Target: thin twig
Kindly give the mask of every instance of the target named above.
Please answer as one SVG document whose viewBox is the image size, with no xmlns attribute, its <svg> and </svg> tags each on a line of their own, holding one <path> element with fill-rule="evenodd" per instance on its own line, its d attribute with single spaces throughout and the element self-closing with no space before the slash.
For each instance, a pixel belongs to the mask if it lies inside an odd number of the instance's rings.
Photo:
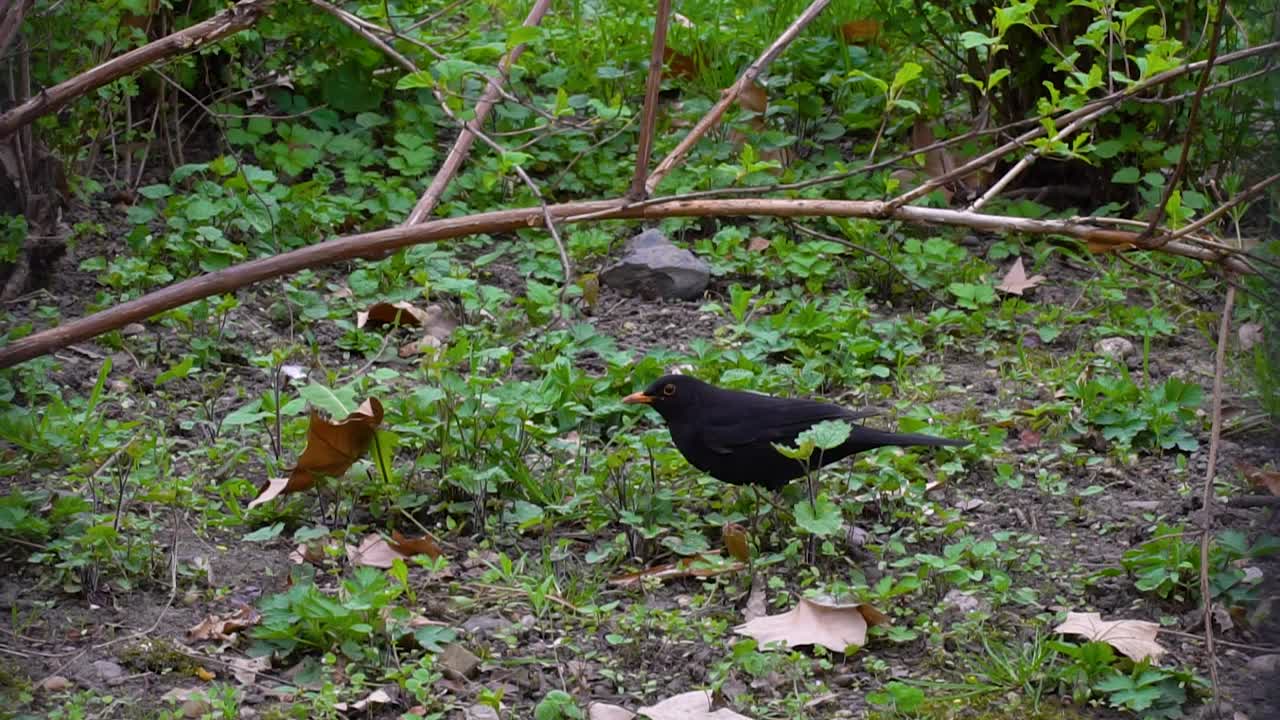
<svg viewBox="0 0 1280 720">
<path fill-rule="evenodd" d="M 840 237 L 806 227 L 797 223 L 792 226 L 803 234 L 837 243 L 856 250 L 878 260 L 886 265 L 903 279 L 938 303 L 948 308 L 955 309 L 954 305 L 937 296 L 928 288 L 922 285 L 902 270 L 889 258 L 869 248 Z"/>
<path fill-rule="evenodd" d="M 759 75 L 815 18 L 829 4 L 830 0 L 814 0 L 803 13 L 750 65 L 744 70 L 735 83 L 722 92 L 721 98 L 658 165 L 645 183 L 645 194 L 652 194 L 664 178 L 678 165 L 697 142 L 718 123 L 729 107 L 739 96 Z"/>
<path fill-rule="evenodd" d="M 1214 639 L 1211 586 L 1209 580 L 1209 547 L 1214 518 L 1214 496 L 1213 487 L 1221 439 L 1226 349 L 1230 340 L 1231 318 L 1235 296 L 1235 287 L 1228 287 L 1224 302 L 1216 349 L 1210 446 L 1208 454 L 1206 474 L 1202 489 L 1202 506 L 1203 518 L 1200 548 L 1200 588 L 1202 599 L 1204 630 L 1207 657 L 1216 711 L 1220 714 L 1221 699 Z"/>
<path fill-rule="evenodd" d="M 468 121 L 426 190 L 402 225 L 409 226 L 423 222 L 432 212 L 442 196 L 445 189 L 466 158 L 479 130 L 498 98 L 498 85 L 505 80 L 510 68 L 525 50 L 527 44 L 521 43 L 507 52 L 499 62 L 497 77 L 490 78 L 484 94 L 474 110 L 474 117 Z M 526 27 L 533 27 L 539 25 L 550 5 L 550 0 L 536 0 L 522 25 Z"/>
<path fill-rule="evenodd" d="M 646 196 L 645 182 L 647 177 L 656 119 L 667 33 L 671 8 L 671 0 L 658 0 L 654 31 L 643 111 L 643 116 L 638 141 L 634 177 L 627 197 L 642 199 Z"/>
<path fill-rule="evenodd" d="M 1172 175 L 1166 182 L 1164 191 L 1147 228 L 1143 235 L 1144 239 L 1149 238 L 1156 233 L 1165 216 L 1166 206 L 1185 173 L 1202 100 L 1217 57 L 1226 5 L 1226 0 L 1219 0 L 1216 15 L 1214 19 L 1207 59 L 1188 113 L 1187 124 L 1178 163 Z"/>
</svg>

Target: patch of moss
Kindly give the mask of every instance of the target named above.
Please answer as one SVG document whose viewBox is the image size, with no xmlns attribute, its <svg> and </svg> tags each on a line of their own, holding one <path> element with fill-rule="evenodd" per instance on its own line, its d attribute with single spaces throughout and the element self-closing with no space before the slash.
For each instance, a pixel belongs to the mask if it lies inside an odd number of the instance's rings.
<svg viewBox="0 0 1280 720">
<path fill-rule="evenodd" d="M 199 661 L 193 658 L 172 642 L 164 638 L 144 639 L 128 646 L 118 654 L 122 663 L 135 672 L 150 672 L 158 674 L 175 673 L 193 675 L 199 666 Z"/>
</svg>

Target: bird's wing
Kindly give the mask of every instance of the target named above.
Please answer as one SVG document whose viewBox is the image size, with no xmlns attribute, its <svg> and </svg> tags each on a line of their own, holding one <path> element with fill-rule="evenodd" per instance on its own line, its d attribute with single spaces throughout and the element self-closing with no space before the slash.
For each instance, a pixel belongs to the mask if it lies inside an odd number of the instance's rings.
<svg viewBox="0 0 1280 720">
<path fill-rule="evenodd" d="M 825 420 L 844 420 L 851 423 L 877 413 L 873 411 L 855 411 L 830 403 L 805 400 L 776 398 L 765 396 L 755 396 L 748 399 L 736 398 L 737 402 L 727 403 L 717 408 L 701 429 L 703 442 L 713 451 L 720 454 L 728 454 L 742 447 L 774 443 L 791 444 L 800 433 Z"/>
</svg>

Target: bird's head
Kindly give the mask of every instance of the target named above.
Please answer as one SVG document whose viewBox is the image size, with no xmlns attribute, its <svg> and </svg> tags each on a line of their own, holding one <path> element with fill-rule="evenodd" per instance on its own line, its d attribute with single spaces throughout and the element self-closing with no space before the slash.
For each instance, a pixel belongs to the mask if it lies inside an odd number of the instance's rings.
<svg viewBox="0 0 1280 720">
<path fill-rule="evenodd" d="M 660 377 L 643 390 L 624 397 L 621 402 L 629 404 L 647 404 L 659 412 L 667 422 L 679 419 L 700 404 L 701 397 L 710 386 L 690 376 L 672 374 Z"/>
</svg>

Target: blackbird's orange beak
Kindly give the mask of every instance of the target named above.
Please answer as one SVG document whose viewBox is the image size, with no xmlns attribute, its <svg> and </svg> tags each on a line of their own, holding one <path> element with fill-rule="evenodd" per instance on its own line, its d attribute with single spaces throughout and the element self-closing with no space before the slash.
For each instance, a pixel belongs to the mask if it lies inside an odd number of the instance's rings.
<svg viewBox="0 0 1280 720">
<path fill-rule="evenodd" d="M 641 391 L 630 394 L 623 398 L 621 402 L 625 404 L 652 404 L 654 398 L 645 394 Z"/>
</svg>

